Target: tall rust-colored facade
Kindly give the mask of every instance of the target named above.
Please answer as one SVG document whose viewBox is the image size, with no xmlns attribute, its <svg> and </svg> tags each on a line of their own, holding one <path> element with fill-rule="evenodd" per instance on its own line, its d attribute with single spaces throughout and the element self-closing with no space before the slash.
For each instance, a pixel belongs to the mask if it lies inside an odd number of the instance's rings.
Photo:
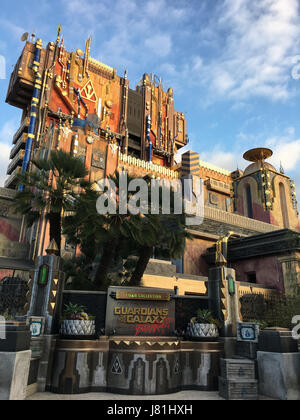
<svg viewBox="0 0 300 420">
<path fill-rule="evenodd" d="M 183 113 L 176 111 L 174 107 L 173 90 L 164 91 L 161 80 L 154 76 L 145 74 L 135 90 L 130 89 L 126 71 L 123 77 L 119 76 L 116 70 L 90 57 L 91 39 L 86 40 L 85 51 L 78 49 L 72 52 L 67 51 L 59 28 L 56 42 L 51 42 L 44 48 L 41 38 L 33 42 L 27 42 L 11 76 L 6 102 L 13 106 L 20 108 L 23 112 L 20 126 L 13 138 L 13 147 L 11 151 L 5 187 L 11 189 L 17 189 L 17 174 L 30 169 L 32 160 L 40 157 L 47 158 L 52 150 L 62 150 L 70 153 L 83 161 L 89 173 L 88 177 L 91 182 L 97 181 L 113 173 L 118 168 L 126 168 L 131 175 L 144 176 L 150 173 L 172 179 L 178 177 L 178 173 L 173 170 L 175 153 L 187 143 L 186 121 Z M 31 242 L 39 241 L 34 246 L 34 256 L 43 253 L 49 241 L 46 223 L 42 220 L 31 235 Z"/>
<path fill-rule="evenodd" d="M 165 89 L 161 79 L 151 74 L 144 74 L 134 90 L 130 89 L 126 73 L 119 77 L 117 70 L 91 58 L 91 39 L 86 40 L 85 50 L 67 51 L 59 28 L 56 42 L 50 42 L 45 48 L 40 38 L 35 42 L 27 42 L 11 76 L 6 102 L 23 110 L 21 124 L 13 138 L 13 142 L 5 187 L 9 189 L 17 189 L 17 174 L 29 170 L 33 158 L 48 157 L 51 150 L 64 150 L 82 160 L 87 168 L 89 181 L 97 181 L 119 169 L 125 169 L 131 175 L 142 177 L 146 175 L 156 178 L 176 179 L 188 176 L 204 180 L 204 220 L 201 225 L 189 227 L 195 239 L 187 244 L 183 261 L 176 261 L 178 272 L 190 275 L 207 276 L 209 267 L 204 256 L 209 248 L 222 236 L 230 231 L 240 237 L 263 234 L 284 228 L 300 231 L 294 183 L 290 178 L 264 160 L 250 164 L 245 171 L 236 170 L 232 172 L 200 160 L 201 156 L 191 151 L 183 154 L 181 164 L 174 162 L 175 154 L 188 143 L 187 126 L 184 114 L 175 109 L 173 88 Z M 20 240 L 30 242 L 30 257 L 43 254 L 49 243 L 49 229 L 46 220 L 42 219 L 29 233 L 22 225 Z M 62 254 L 68 255 L 72 253 L 63 240 Z M 247 277 L 245 269 L 241 276 L 242 280 Z"/>
<path fill-rule="evenodd" d="M 174 164 L 174 154 L 182 147 L 186 145 L 186 121 L 184 115 L 174 109 L 173 90 L 164 91 L 161 81 L 155 76 L 145 74 L 135 91 L 130 89 L 126 74 L 122 77 L 118 76 L 116 70 L 90 57 L 91 40 L 87 39 L 85 52 L 78 49 L 74 52 L 67 51 L 59 31 L 56 43 L 51 42 L 43 49 L 41 39 L 34 43 L 27 42 L 11 77 L 6 102 L 23 110 L 21 125 L 14 137 L 10 163 L 5 188 L 16 188 L 16 174 L 27 170 L 33 157 L 48 156 L 50 150 L 63 150 L 71 153 L 84 161 L 91 181 L 97 180 L 117 169 L 119 152 L 124 155 L 170 169 Z"/>
</svg>

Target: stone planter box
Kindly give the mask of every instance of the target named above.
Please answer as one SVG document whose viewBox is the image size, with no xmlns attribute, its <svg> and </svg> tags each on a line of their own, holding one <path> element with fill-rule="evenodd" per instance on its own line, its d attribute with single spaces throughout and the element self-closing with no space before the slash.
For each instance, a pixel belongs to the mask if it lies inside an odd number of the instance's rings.
<svg viewBox="0 0 300 420">
<path fill-rule="evenodd" d="M 13 321 L 6 321 L 4 322 L 0 322 L 0 400 L 24 400 L 26 393 L 31 356 L 30 345 L 31 335 L 30 328 L 24 323 Z"/>
<path fill-rule="evenodd" d="M 298 345 L 297 340 L 293 339 L 291 331 L 285 329 L 275 328 L 273 329 L 268 329 L 260 331 L 259 337 L 258 350 L 264 352 L 287 353 L 298 353 Z"/>
<path fill-rule="evenodd" d="M 220 363 L 221 373 L 221 377 L 225 378 L 229 380 L 241 380 L 239 379 L 245 380 L 249 379 L 250 380 L 255 380 L 255 365 L 253 361 L 245 359 L 221 359 Z"/>
<path fill-rule="evenodd" d="M 187 327 L 186 334 L 187 338 L 191 340 L 211 339 L 215 339 L 219 337 L 219 332 L 217 326 L 214 324 L 191 323 L 189 323 Z"/>
<path fill-rule="evenodd" d="M 0 352 L 16 352 L 25 351 L 30 349 L 30 345 L 31 335 L 30 328 L 24 323 L 13 321 L 7 321 L 5 322 L 0 322 Z"/>
<path fill-rule="evenodd" d="M 260 394 L 273 398 L 283 400 L 300 400 L 300 353 L 289 353 L 267 352 L 258 351 L 257 355 L 258 365 L 259 387 Z"/>
<path fill-rule="evenodd" d="M 247 379 L 226 379 L 219 376 L 219 395 L 227 400 L 258 400 L 258 381 L 254 379 L 251 380 Z"/>
<path fill-rule="evenodd" d="M 96 331 L 95 330 L 95 321 L 93 320 L 64 320 L 61 325 L 60 333 L 62 336 L 79 337 L 81 336 L 86 337 L 91 337 L 95 336 Z"/>
</svg>

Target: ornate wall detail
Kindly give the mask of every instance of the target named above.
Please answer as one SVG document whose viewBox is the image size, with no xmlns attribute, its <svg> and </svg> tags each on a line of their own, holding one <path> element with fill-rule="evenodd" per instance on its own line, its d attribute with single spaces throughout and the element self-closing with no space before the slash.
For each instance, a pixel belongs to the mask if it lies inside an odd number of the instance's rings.
<svg viewBox="0 0 300 420">
<path fill-rule="evenodd" d="M 122 375 L 123 371 L 121 364 L 121 363 L 118 356 L 116 354 L 114 361 L 112 365 L 111 372 L 116 375 Z"/>
<path fill-rule="evenodd" d="M 9 209 L 10 210 L 8 206 L 7 206 L 1 202 L 0 203 L 0 217 L 8 217 L 9 213 Z"/>
<path fill-rule="evenodd" d="M 290 187 L 290 189 L 292 200 L 293 209 L 297 211 L 298 213 L 298 207 L 297 202 L 295 189 L 295 185 L 294 181 L 290 179 L 289 181 Z"/>
<path fill-rule="evenodd" d="M 101 152 L 93 152 L 92 157 L 92 161 L 91 165 L 96 168 L 105 170 L 105 153 Z"/>
<path fill-rule="evenodd" d="M 111 150 L 113 156 L 115 156 L 119 149 L 119 145 L 115 143 L 110 143 L 109 146 Z"/>
<path fill-rule="evenodd" d="M 84 99 L 86 99 L 94 103 L 96 103 L 98 98 L 97 97 L 95 89 L 91 80 L 89 80 L 82 89 L 81 92 L 81 97 Z"/>
</svg>

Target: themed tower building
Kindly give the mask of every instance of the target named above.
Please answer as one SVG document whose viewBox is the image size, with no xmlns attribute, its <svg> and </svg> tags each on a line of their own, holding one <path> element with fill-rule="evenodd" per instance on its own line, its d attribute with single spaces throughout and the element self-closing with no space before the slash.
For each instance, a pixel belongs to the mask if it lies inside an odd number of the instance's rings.
<svg viewBox="0 0 300 420">
<path fill-rule="evenodd" d="M 78 49 L 74 52 L 67 52 L 59 29 L 56 43 L 50 42 L 44 49 L 39 38 L 34 45 L 28 41 L 11 77 L 6 102 L 23 110 L 21 125 L 13 139 L 14 146 L 11 152 L 11 162 L 8 168 L 9 177 L 4 186 L 8 188 L 16 188 L 16 173 L 28 171 L 32 157 L 47 156 L 50 150 L 63 150 L 72 153 L 85 162 L 92 181 L 99 179 L 116 169 L 118 162 L 117 148 L 121 154 L 170 169 L 174 163 L 174 154 L 186 144 L 186 123 L 184 115 L 174 109 L 173 91 L 164 92 L 161 81 L 155 76 L 145 75 L 135 91 L 130 89 L 126 72 L 123 78 L 118 76 L 116 70 L 90 57 L 91 38 L 86 43 L 85 53 Z"/>
<path fill-rule="evenodd" d="M 295 229 L 298 225 L 298 218 L 297 205 L 294 182 L 289 177 L 285 175 L 282 167 L 279 173 L 270 163 L 265 161 L 273 155 L 272 151 L 265 148 L 257 148 L 249 151 L 244 154 L 244 158 L 253 163 L 246 168 L 244 172 L 234 173 L 235 183 L 234 181 L 235 194 L 237 198 L 236 203 L 236 208 L 237 212 L 247 217 L 269 223 L 284 228 L 290 228 Z"/>
<path fill-rule="evenodd" d="M 267 149 L 257 149 L 247 152 L 244 157 L 252 162 L 244 171 L 237 170 L 232 172 L 200 160 L 199 154 L 191 151 L 183 155 L 181 164 L 175 164 L 174 155 L 188 142 L 186 121 L 184 114 L 175 110 L 173 89 L 165 90 L 161 80 L 157 76 L 145 74 L 134 90 L 130 89 L 126 71 L 123 77 L 119 76 L 116 70 L 90 57 L 91 39 L 86 40 L 84 52 L 79 49 L 72 52 L 67 51 L 59 27 L 56 42 L 50 42 L 45 48 L 39 38 L 35 43 L 27 42 L 12 74 L 6 100 L 9 104 L 22 109 L 21 124 L 14 136 L 5 188 L 13 190 L 17 188 L 17 173 L 30 171 L 32 159 L 49 156 L 51 150 L 62 150 L 70 153 L 83 161 L 89 173 L 88 177 L 91 182 L 97 181 L 119 169 L 125 169 L 130 175 L 172 179 L 188 176 L 203 178 L 204 184 L 204 222 L 199 226 L 190 227 L 194 240 L 188 243 L 183 260 L 175 263 L 179 272 L 189 275 L 208 276 L 208 265 L 204 256 L 209 248 L 215 244 L 221 236 L 231 232 L 238 237 L 245 237 L 266 233 L 285 228 L 300 230 L 295 192 L 293 181 L 280 170 L 279 172 L 266 161 L 273 153 Z M 29 231 L 21 227 L 20 242 L 28 241 L 30 245 L 30 258 L 44 254 L 50 239 L 46 221 L 42 220 Z M 67 244 L 62 243 L 62 254 L 72 253 Z"/>
<path fill-rule="evenodd" d="M 112 173 L 119 167 L 126 168 L 135 175 L 153 173 L 158 177 L 163 175 L 169 178 L 175 178 L 179 175 L 173 169 L 175 153 L 187 143 L 185 115 L 175 110 L 172 88 L 165 92 L 161 80 L 154 76 L 145 74 L 135 91 L 130 89 L 126 71 L 124 77 L 118 76 L 116 70 L 90 57 L 91 39 L 86 40 L 85 53 L 79 49 L 73 52 L 68 52 L 61 37 L 61 28 L 59 27 L 56 43 L 50 42 L 44 49 L 41 38 L 34 43 L 27 42 L 12 74 L 6 100 L 10 104 L 23 110 L 21 124 L 13 138 L 13 147 L 10 155 L 11 161 L 7 169 L 8 178 L 5 183 L 6 188 L 17 189 L 17 173 L 24 173 L 31 168 L 32 159 L 47 158 L 52 150 L 61 150 L 69 152 L 83 161 L 89 173 L 89 180 L 95 182 Z M 42 222 L 31 234 L 31 241 L 42 237 L 46 238 L 35 247 L 37 255 L 41 254 L 49 242 L 44 233 L 45 227 Z"/>
</svg>

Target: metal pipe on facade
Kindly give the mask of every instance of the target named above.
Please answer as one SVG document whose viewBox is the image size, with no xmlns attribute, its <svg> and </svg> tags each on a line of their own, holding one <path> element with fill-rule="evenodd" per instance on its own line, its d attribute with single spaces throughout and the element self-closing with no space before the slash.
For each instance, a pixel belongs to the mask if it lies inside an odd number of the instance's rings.
<svg viewBox="0 0 300 420">
<path fill-rule="evenodd" d="M 146 120 L 146 136 L 148 143 L 148 160 L 151 161 L 152 161 L 152 145 L 150 133 L 151 131 L 151 116 L 149 115 L 147 115 Z"/>
<path fill-rule="evenodd" d="M 39 117 L 37 133 L 36 138 L 37 143 L 39 143 L 40 137 L 41 132 L 43 132 L 45 123 L 46 116 L 46 112 L 44 112 L 43 116 L 43 118 L 41 114 L 42 104 L 45 94 L 45 92 L 47 85 L 50 68 L 50 66 L 48 69 L 51 48 L 51 44 L 49 45 L 48 45 L 46 57 L 45 62 L 45 70 L 46 68 L 44 75 L 42 89 L 40 100 L 39 109 Z"/>
<path fill-rule="evenodd" d="M 40 93 L 42 88 L 42 79 L 39 70 L 41 56 L 42 44 L 42 40 L 38 39 L 36 43 L 36 47 L 33 64 L 32 68 L 35 74 L 35 82 L 33 94 L 31 104 L 30 116 L 30 120 L 26 145 L 25 150 L 24 158 L 22 166 L 22 174 L 24 174 L 27 170 L 30 159 L 32 148 L 33 141 L 35 138 L 35 133 L 37 113 L 37 108 L 39 104 Z M 19 191 L 23 191 L 23 187 L 21 184 L 19 187 Z"/>
<path fill-rule="evenodd" d="M 88 107 L 82 98 L 80 94 L 80 93 L 79 89 L 74 88 L 74 91 L 77 97 L 78 107 L 78 119 L 80 119 L 81 109 L 81 102 L 84 106 L 86 111 L 86 120 L 88 117 L 89 111 Z"/>
</svg>

